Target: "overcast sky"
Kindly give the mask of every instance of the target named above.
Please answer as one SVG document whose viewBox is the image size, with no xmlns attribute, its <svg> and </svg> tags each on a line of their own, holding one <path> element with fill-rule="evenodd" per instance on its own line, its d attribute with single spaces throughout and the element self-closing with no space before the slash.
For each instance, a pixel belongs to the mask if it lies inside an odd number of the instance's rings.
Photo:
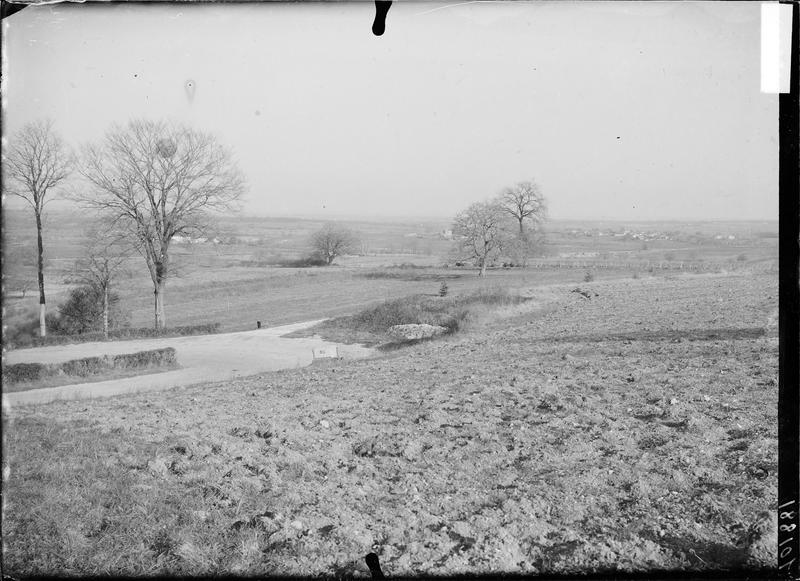
<svg viewBox="0 0 800 581">
<path fill-rule="evenodd" d="M 537 2 L 444 4 L 395 2 L 388 13 L 386 34 L 372 35 L 373 2 L 316 4 L 138 5 L 55 5 L 30 7 L 4 20 L 4 136 L 37 117 L 52 117 L 64 138 L 74 144 L 99 139 L 110 124 L 138 117 L 175 119 L 212 132 L 233 149 L 250 185 L 244 209 L 257 215 L 369 215 L 448 216 L 516 181 L 535 178 L 548 198 L 553 219 L 777 219 L 778 96 L 760 94 L 760 3 L 728 2 Z"/>
</svg>

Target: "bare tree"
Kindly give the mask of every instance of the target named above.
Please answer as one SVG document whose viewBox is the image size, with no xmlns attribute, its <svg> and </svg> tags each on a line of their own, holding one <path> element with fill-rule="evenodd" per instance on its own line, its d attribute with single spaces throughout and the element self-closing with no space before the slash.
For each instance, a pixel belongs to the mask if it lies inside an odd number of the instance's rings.
<svg viewBox="0 0 800 581">
<path fill-rule="evenodd" d="M 314 253 L 322 259 L 329 265 L 339 256 L 353 251 L 357 246 L 358 240 L 354 233 L 348 229 L 334 223 L 327 223 L 318 231 L 312 235 L 311 242 Z"/>
<path fill-rule="evenodd" d="M 126 232 L 133 245 L 145 259 L 154 287 L 154 320 L 156 329 L 165 328 L 164 297 L 166 282 L 171 272 L 169 258 L 170 243 L 175 235 L 198 236 L 209 227 L 209 212 L 232 210 L 245 191 L 245 180 L 228 151 L 211 135 L 178 124 L 135 119 L 126 126 L 113 126 L 99 144 L 90 145 L 83 148 L 80 172 L 92 187 L 74 197 L 88 207 L 97 209 L 106 219 L 109 226 Z"/>
<path fill-rule="evenodd" d="M 485 276 L 488 263 L 499 255 L 508 241 L 508 219 L 504 212 L 503 208 L 498 202 L 479 202 L 473 204 L 456 216 L 453 227 L 453 234 L 458 250 L 474 260 L 480 268 L 479 276 Z"/>
<path fill-rule="evenodd" d="M 18 288 L 21 293 L 21 297 L 24 299 L 25 298 L 27 293 L 31 289 L 32 283 L 28 280 L 26 280 L 19 283 Z"/>
<path fill-rule="evenodd" d="M 518 223 L 520 238 L 525 236 L 525 221 L 537 224 L 545 220 L 547 211 L 546 201 L 537 184 L 532 181 L 524 181 L 518 183 L 513 187 L 506 188 L 500 195 L 498 201 L 505 212 L 511 215 Z"/>
<path fill-rule="evenodd" d="M 102 298 L 102 317 L 104 338 L 108 340 L 109 322 L 109 294 L 112 283 L 132 253 L 130 245 L 123 232 L 115 231 L 101 225 L 90 230 L 86 246 L 86 255 L 75 263 L 79 281 L 95 289 Z"/>
<path fill-rule="evenodd" d="M 48 194 L 70 174 L 71 162 L 69 152 L 60 137 L 54 132 L 52 120 L 40 120 L 27 124 L 12 136 L 3 160 L 6 191 L 23 199 L 31 206 L 34 212 L 37 230 L 37 241 L 38 257 L 37 262 L 39 294 L 39 330 L 41 338 L 46 336 L 46 302 L 44 286 L 44 258 L 42 217 L 46 204 L 53 198 Z"/>
</svg>

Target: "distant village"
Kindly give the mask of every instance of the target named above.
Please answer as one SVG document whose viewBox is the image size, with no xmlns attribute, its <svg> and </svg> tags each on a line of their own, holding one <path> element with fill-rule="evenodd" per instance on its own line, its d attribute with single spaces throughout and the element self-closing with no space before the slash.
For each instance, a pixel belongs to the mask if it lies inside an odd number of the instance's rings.
<svg viewBox="0 0 800 581">
<path fill-rule="evenodd" d="M 628 227 L 580 228 L 562 228 L 551 226 L 548 230 L 549 237 L 582 238 L 599 238 L 620 241 L 636 241 L 644 243 L 655 241 L 670 241 L 696 244 L 735 245 L 760 239 L 778 238 L 777 232 L 739 231 L 735 234 L 729 231 L 690 231 L 688 228 L 682 231 L 674 230 L 645 230 Z M 237 244 L 257 245 L 263 242 L 262 237 L 255 235 L 244 235 L 213 237 L 192 237 L 179 235 L 172 238 L 172 242 L 179 245 L 204 245 Z M 431 229 L 423 227 L 423 232 L 408 232 L 401 235 L 404 239 L 453 240 L 454 236 L 453 230 L 449 228 Z M 289 242 L 281 239 L 279 243 Z"/>
<path fill-rule="evenodd" d="M 748 235 L 736 234 L 728 232 L 648 231 L 625 228 L 614 229 L 610 228 L 604 228 L 584 229 L 573 228 L 560 231 L 563 236 L 574 238 L 584 237 L 616 239 L 622 241 L 632 240 L 645 242 L 654 241 L 675 241 L 697 243 L 731 244 L 755 238 L 768 238 L 777 237 L 777 233 L 773 234 L 769 232 L 755 232 Z"/>
</svg>

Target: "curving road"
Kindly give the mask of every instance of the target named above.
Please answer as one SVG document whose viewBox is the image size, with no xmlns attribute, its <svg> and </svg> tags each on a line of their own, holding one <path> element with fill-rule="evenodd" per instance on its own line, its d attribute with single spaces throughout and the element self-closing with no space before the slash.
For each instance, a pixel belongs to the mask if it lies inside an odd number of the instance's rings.
<svg viewBox="0 0 800 581">
<path fill-rule="evenodd" d="M 372 349 L 357 345 L 339 345 L 317 338 L 286 338 L 281 336 L 317 324 L 320 320 L 243 332 L 170 338 L 137 339 L 128 341 L 98 342 L 15 350 L 4 354 L 4 364 L 28 362 L 55 363 L 78 358 L 102 355 L 115 355 L 174 346 L 181 369 L 115 380 L 70 385 L 2 394 L 2 408 L 8 410 L 17 405 L 43 404 L 57 400 L 99 397 L 164 389 L 206 382 L 220 381 L 276 370 L 306 366 L 312 362 L 314 349 L 337 346 L 340 358 L 362 358 L 374 353 Z"/>
</svg>

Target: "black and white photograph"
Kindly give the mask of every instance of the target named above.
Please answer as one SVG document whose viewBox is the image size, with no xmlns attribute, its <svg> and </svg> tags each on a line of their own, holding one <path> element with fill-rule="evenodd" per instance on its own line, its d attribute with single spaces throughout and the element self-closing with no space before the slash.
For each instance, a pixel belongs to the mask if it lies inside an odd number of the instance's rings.
<svg viewBox="0 0 800 581">
<path fill-rule="evenodd" d="M 4 6 L 2 24 L 2 568 L 17 580 L 39 576 L 290 576 L 345 579 L 506 574 L 529 576 L 778 573 L 778 532 L 795 526 L 797 506 L 779 504 L 779 101 L 789 73 L 764 54 L 777 3 L 710 1 L 519 1 L 465 2 L 70 2 Z"/>
</svg>

